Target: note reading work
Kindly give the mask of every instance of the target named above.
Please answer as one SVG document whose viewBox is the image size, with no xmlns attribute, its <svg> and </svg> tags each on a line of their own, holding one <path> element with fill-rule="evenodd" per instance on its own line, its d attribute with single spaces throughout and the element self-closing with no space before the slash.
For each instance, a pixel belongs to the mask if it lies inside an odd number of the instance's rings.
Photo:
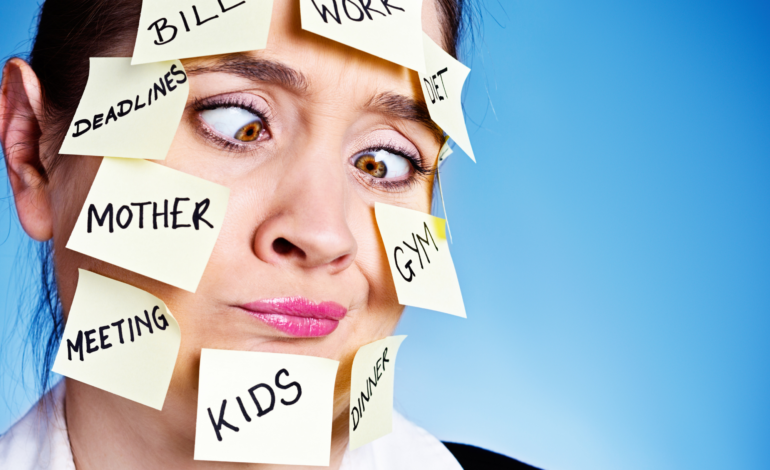
<svg viewBox="0 0 770 470">
<path fill-rule="evenodd" d="M 140 289 L 85 270 L 80 269 L 77 287 L 67 320 L 60 347 L 52 371 L 159 410 L 163 405 L 178 353 L 181 337 L 179 326 L 171 313 L 160 299 Z"/>
<path fill-rule="evenodd" d="M 131 64 L 140 64 L 160 61 L 264 49 L 266 47 L 272 12 L 273 0 L 176 0 L 172 2 L 161 0 L 143 0 L 138 32 Z"/>
<path fill-rule="evenodd" d="M 129 58 L 91 58 L 88 81 L 82 97 L 59 153 L 67 154 L 101 156 L 108 155 L 121 158 L 165 159 L 174 137 L 188 97 L 189 85 L 188 78 L 181 63 L 177 60 L 139 66 L 131 66 Z"/>
<path fill-rule="evenodd" d="M 354 359 L 351 375 L 350 413 L 349 428 L 351 451 L 372 441 L 390 433 L 392 428 L 393 393 L 396 357 L 400 346 L 406 336 L 393 336 L 365 345 L 359 349 Z"/>
<path fill-rule="evenodd" d="M 223 222 L 229 195 L 228 188 L 152 162 L 104 157 L 101 165 L 67 244 L 68 248 L 192 292 L 196 289 L 215 244 Z"/>
<path fill-rule="evenodd" d="M 423 41 L 425 56 L 425 69 L 420 71 L 419 75 L 424 95 L 432 120 L 445 131 L 466 154 L 475 162 L 475 158 L 466 127 L 461 98 L 463 86 L 469 73 L 470 69 L 447 53 L 427 35 L 423 33 Z"/>
<path fill-rule="evenodd" d="M 201 355 L 194 459 L 199 460 L 325 466 L 329 466 L 335 380 L 338 366 L 337 361 L 309 356 L 256 352 L 203 349 Z"/>
<path fill-rule="evenodd" d="M 462 317 L 466 316 L 459 284 L 447 241 L 444 220 L 421 212 L 380 203 L 375 203 L 375 212 L 378 226 L 386 251 L 399 302 L 400 304 L 434 310 Z"/>
<path fill-rule="evenodd" d="M 419 46 L 422 42 L 422 31 L 421 18 L 422 0 L 300 0 L 302 28 L 306 30 L 419 72 L 424 68 L 423 50 Z"/>
</svg>

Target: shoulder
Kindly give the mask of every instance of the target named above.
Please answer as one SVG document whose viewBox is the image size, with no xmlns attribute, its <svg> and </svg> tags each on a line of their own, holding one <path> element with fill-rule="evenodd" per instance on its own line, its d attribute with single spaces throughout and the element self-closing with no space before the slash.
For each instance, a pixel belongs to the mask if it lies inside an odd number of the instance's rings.
<svg viewBox="0 0 770 470">
<path fill-rule="evenodd" d="M 509 457 L 494 452 L 470 445 L 456 443 L 444 442 L 444 446 L 452 453 L 464 470 L 490 469 L 509 470 L 540 470 L 534 467 Z"/>
<path fill-rule="evenodd" d="M 27 414 L 0 437 L 0 468 L 27 470 L 49 469 L 54 470 L 75 470 L 68 438 L 63 412 L 64 386 L 63 381 L 53 389 L 36 404 L 30 410 Z"/>
</svg>

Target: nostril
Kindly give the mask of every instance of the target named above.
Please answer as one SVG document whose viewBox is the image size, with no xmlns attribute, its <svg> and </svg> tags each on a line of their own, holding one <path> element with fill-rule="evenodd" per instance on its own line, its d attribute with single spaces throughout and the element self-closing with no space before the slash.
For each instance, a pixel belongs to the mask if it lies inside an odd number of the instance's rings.
<svg viewBox="0 0 770 470">
<path fill-rule="evenodd" d="M 274 241 L 272 245 L 275 252 L 281 255 L 288 255 L 296 250 L 300 255 L 304 254 L 301 250 L 285 238 L 279 238 Z"/>
</svg>

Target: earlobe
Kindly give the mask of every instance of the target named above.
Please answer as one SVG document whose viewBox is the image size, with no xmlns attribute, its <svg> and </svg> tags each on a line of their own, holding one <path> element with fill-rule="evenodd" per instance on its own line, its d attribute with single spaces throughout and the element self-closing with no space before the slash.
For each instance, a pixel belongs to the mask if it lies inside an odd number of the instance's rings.
<svg viewBox="0 0 770 470">
<path fill-rule="evenodd" d="M 48 183 L 40 151 L 41 121 L 43 115 L 42 98 L 39 81 L 30 66 L 21 59 L 15 58 L 5 63 L 0 88 L 0 140 L 5 158 L 9 179 L 14 195 L 17 212 L 22 226 L 28 235 L 37 241 L 45 241 L 51 238 L 53 233 L 53 224 L 51 206 L 48 196 Z"/>
</svg>

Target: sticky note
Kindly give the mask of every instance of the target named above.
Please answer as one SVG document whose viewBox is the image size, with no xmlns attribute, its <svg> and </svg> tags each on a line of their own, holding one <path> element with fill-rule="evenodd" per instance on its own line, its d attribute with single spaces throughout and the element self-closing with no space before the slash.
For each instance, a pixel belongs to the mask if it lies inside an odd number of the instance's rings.
<svg viewBox="0 0 770 470">
<path fill-rule="evenodd" d="M 458 280 L 447 242 L 444 220 L 421 212 L 380 203 L 375 203 L 375 213 L 378 227 L 385 247 L 399 303 L 405 305 L 434 310 L 462 317 L 466 315 Z"/>
<path fill-rule="evenodd" d="M 333 360 L 309 356 L 259 352 L 203 349 L 201 354 L 194 456 L 195 460 L 325 466 L 329 466 L 333 414 L 334 386 L 339 363 Z"/>
<path fill-rule="evenodd" d="M 60 346 L 52 370 L 57 373 L 156 409 L 162 408 L 177 358 L 181 337 L 179 325 L 164 303 L 156 297 L 138 288 L 79 268 L 78 284 L 68 316 Z"/>
<path fill-rule="evenodd" d="M 469 73 L 470 69 L 447 53 L 427 35 L 423 33 L 425 68 L 419 71 L 418 70 L 423 92 L 432 120 L 446 132 L 463 151 L 475 162 L 475 158 L 465 123 L 461 98 L 463 86 Z"/>
<path fill-rule="evenodd" d="M 91 58 L 87 84 L 60 150 L 62 154 L 105 156 L 164 160 L 174 137 L 188 98 L 189 82 L 181 62 L 169 61 L 139 66 L 131 66 L 129 58 Z"/>
<path fill-rule="evenodd" d="M 274 0 L 143 0 L 137 36 L 132 61 L 134 65 L 160 61 L 264 49 L 266 47 Z"/>
<path fill-rule="evenodd" d="M 446 139 L 438 154 L 438 165 L 441 165 L 453 152 L 452 148 L 449 145 L 449 141 L 450 140 Z"/>
<path fill-rule="evenodd" d="M 422 41 L 421 10 L 423 0 L 300 0 L 301 20 L 303 29 L 417 71 L 424 70 L 423 50 L 419 46 Z"/>
<path fill-rule="evenodd" d="M 361 347 L 354 358 L 351 375 L 350 416 L 349 424 L 350 444 L 350 449 L 353 450 L 390 433 L 392 428 L 393 393 L 396 357 L 400 346 L 406 335 L 388 337 L 374 342 Z"/>
<path fill-rule="evenodd" d="M 228 188 L 161 165 L 143 160 L 106 158 L 102 162 L 67 244 L 68 248 L 174 286 L 194 292 L 204 271 L 222 225 L 229 196 Z"/>
</svg>

